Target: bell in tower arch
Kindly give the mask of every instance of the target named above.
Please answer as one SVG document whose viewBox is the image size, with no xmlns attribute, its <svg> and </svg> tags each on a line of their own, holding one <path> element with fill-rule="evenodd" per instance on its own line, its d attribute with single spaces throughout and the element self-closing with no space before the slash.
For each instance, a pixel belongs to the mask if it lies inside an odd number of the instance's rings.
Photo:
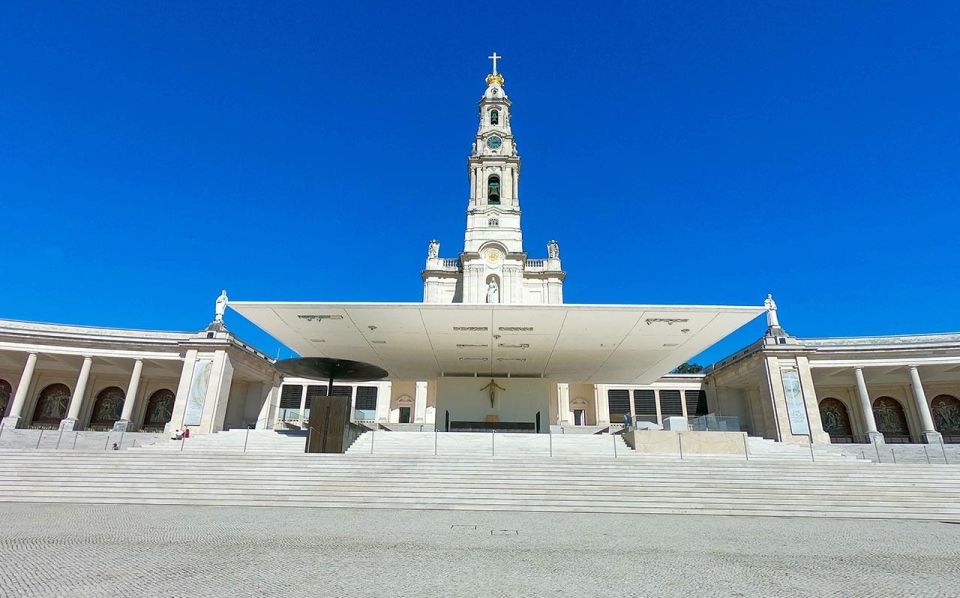
<svg viewBox="0 0 960 598">
<path fill-rule="evenodd" d="M 491 205 L 500 205 L 500 177 L 497 175 L 491 175 L 488 180 L 488 203 Z"/>
</svg>

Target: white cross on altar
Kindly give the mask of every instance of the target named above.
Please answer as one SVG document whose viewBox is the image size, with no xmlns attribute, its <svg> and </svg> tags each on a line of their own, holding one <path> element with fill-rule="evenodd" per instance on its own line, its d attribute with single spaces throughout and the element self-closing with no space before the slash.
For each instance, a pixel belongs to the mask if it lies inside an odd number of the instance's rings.
<svg viewBox="0 0 960 598">
<path fill-rule="evenodd" d="M 498 53 L 495 52 L 490 56 L 487 57 L 493 61 L 493 72 L 492 74 L 496 75 L 497 73 L 497 60 L 502 59 L 502 56 L 496 54 Z"/>
</svg>

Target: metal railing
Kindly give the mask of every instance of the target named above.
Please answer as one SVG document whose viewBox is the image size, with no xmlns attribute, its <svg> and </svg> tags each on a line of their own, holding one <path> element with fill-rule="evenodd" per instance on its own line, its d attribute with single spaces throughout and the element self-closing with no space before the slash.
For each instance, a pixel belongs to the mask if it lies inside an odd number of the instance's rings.
<svg viewBox="0 0 960 598">
<path fill-rule="evenodd" d="M 526 455 L 531 453 L 524 450 L 520 450 L 515 446 L 504 449 L 504 443 L 510 444 L 510 439 L 521 437 L 534 437 L 540 442 L 523 448 L 544 450 L 551 457 L 555 456 L 553 433 L 539 433 L 519 434 L 492 430 L 488 433 L 482 432 L 451 432 L 455 434 L 469 434 L 474 438 L 489 437 L 488 445 L 490 457 L 521 454 Z M 371 430 L 356 439 L 369 438 L 369 447 L 358 447 L 357 454 L 376 454 L 377 438 L 381 437 L 377 432 L 393 434 L 399 436 L 409 432 L 393 431 L 381 424 L 378 430 Z M 439 438 L 449 433 L 441 431 L 438 426 L 434 426 L 433 456 L 444 456 L 444 451 Z M 621 435 L 613 434 L 608 436 L 612 439 L 608 454 L 618 459 L 624 448 L 618 446 L 622 441 Z M 470 447 L 475 450 L 478 457 L 487 454 L 484 446 L 479 444 L 475 444 Z M 463 450 L 458 450 L 446 455 L 464 455 Z M 578 456 L 578 453 L 573 452 L 562 456 Z M 582 435 L 585 439 L 597 437 L 594 435 Z M 597 451 L 590 451 L 588 455 L 593 456 L 597 455 Z M 503 437 L 498 442 L 498 436 Z M 599 438 L 607 437 L 603 435 Z M 353 444 L 352 440 L 349 445 Z"/>
<path fill-rule="evenodd" d="M 58 429 L 8 428 L 0 421 L 0 449 L 65 450 L 117 450 L 141 446 L 152 443 L 163 438 L 163 434 L 145 432 L 83 431 L 69 431 Z"/>
</svg>

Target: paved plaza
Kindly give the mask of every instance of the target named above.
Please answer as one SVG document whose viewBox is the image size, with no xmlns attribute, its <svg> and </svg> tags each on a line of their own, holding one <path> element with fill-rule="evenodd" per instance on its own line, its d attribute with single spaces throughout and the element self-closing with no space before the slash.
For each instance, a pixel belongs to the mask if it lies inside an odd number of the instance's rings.
<svg viewBox="0 0 960 598">
<path fill-rule="evenodd" d="M 936 522 L 869 521 L 724 517 L 595 515 L 522 513 L 375 511 L 368 510 L 0 504 L 4 524 L 0 530 L 0 596 L 611 596 L 956 596 L 960 590 L 960 525 Z"/>
</svg>

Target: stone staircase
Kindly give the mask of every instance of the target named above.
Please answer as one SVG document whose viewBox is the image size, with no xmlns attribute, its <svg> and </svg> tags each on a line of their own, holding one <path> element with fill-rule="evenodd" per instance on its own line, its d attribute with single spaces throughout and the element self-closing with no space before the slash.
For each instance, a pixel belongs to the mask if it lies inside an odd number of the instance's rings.
<svg viewBox="0 0 960 598">
<path fill-rule="evenodd" d="M 862 444 L 833 444 L 816 446 L 817 454 L 821 452 L 851 457 L 871 461 L 875 463 L 926 464 L 955 464 L 960 465 L 960 445 L 954 444 L 941 444 L 884 444 L 880 445 Z"/>
<path fill-rule="evenodd" d="M 829 446 L 815 445 L 812 453 L 809 445 L 798 445 L 778 442 L 764 438 L 748 437 L 749 456 L 750 460 L 770 460 L 785 461 L 816 462 L 859 461 L 859 454 L 849 454 L 830 450 Z"/>
<path fill-rule="evenodd" d="M 555 457 L 602 458 L 625 457 L 633 453 L 620 435 L 596 435 L 574 434 L 568 435 L 524 433 L 431 432 L 394 432 L 381 430 L 374 433 L 365 433 L 348 449 L 347 454 L 358 455 L 441 456 L 476 457 L 492 456 L 501 457 Z"/>
<path fill-rule="evenodd" d="M 601 513 L 727 515 L 960 520 L 960 467 L 949 465 L 872 464 L 860 461 L 817 462 L 728 459 L 698 460 L 648 459 L 637 455 L 576 457 L 510 456 L 425 456 L 413 454 L 367 454 L 325 455 L 147 450 L 62 451 L 0 450 L 0 502 L 23 502 L 235 506 L 335 507 L 365 509 L 466 510 Z"/>
<path fill-rule="evenodd" d="M 556 435 L 569 435 L 576 434 L 580 435 L 587 434 L 598 434 L 607 432 L 610 428 L 610 425 L 596 426 L 597 425 L 585 426 L 569 426 L 551 425 L 551 432 Z"/>
<path fill-rule="evenodd" d="M 387 431 L 402 432 L 434 432 L 434 424 L 430 423 L 379 423 L 380 428 Z"/>
<path fill-rule="evenodd" d="M 153 444 L 146 444 L 133 449 L 147 452 L 233 453 L 238 452 L 284 454 L 303 454 L 305 447 L 307 432 L 298 430 L 256 430 L 236 429 L 209 434 L 195 435 L 182 441 L 159 437 Z"/>
</svg>

